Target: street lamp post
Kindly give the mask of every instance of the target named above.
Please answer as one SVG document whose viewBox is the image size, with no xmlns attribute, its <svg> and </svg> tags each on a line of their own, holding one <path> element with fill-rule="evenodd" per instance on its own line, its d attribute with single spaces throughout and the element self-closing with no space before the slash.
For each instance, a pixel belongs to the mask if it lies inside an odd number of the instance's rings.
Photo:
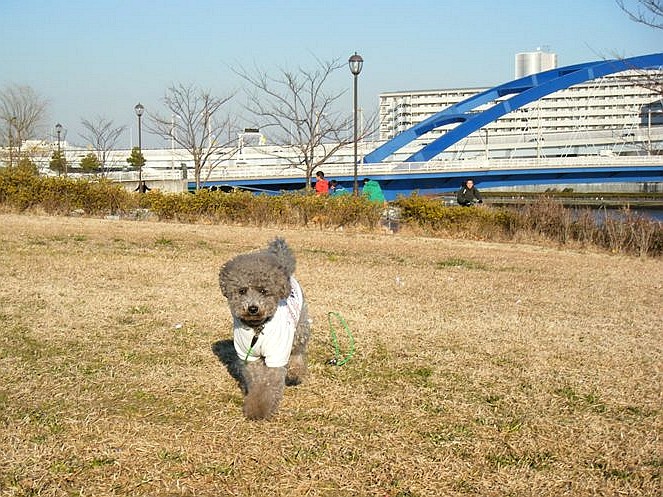
<svg viewBox="0 0 663 497">
<path fill-rule="evenodd" d="M 139 169 L 139 189 L 142 185 L 142 168 L 143 164 L 142 155 L 141 127 L 141 118 L 144 112 L 144 107 L 142 104 L 138 103 L 134 108 L 136 114 L 138 118 L 138 138 L 139 158 L 140 162 Z"/>
<path fill-rule="evenodd" d="M 57 136 L 57 151 L 58 169 L 59 171 L 61 165 L 62 165 L 61 150 L 61 138 L 62 126 L 59 122 L 55 126 L 55 128 Z M 67 171 L 65 169 L 65 176 L 67 175 Z M 59 172 L 57 173 L 60 174 Z"/>
<path fill-rule="evenodd" d="M 357 90 L 358 76 L 362 70 L 363 62 L 363 58 L 355 52 L 355 54 L 350 57 L 348 61 L 350 70 L 354 77 L 353 94 L 354 95 L 353 102 L 354 130 L 354 175 L 353 194 L 357 197 L 359 192 L 358 181 L 358 160 L 357 153 L 358 131 L 358 94 Z"/>
</svg>

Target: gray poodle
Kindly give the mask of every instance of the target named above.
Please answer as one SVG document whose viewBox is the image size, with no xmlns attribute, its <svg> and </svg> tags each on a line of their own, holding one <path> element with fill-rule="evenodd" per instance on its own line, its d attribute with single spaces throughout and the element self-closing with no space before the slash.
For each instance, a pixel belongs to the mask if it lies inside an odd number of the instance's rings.
<svg viewBox="0 0 663 497">
<path fill-rule="evenodd" d="M 241 382 L 245 395 L 243 411 L 247 419 L 268 419 L 275 413 L 283 396 L 285 384 L 296 385 L 304 379 L 307 373 L 307 350 L 310 328 L 307 306 L 301 287 L 293 275 L 295 268 L 295 259 L 284 239 L 276 238 L 263 250 L 239 255 L 229 261 L 221 268 L 219 278 L 222 293 L 227 299 L 234 321 L 234 347 L 241 365 Z"/>
</svg>

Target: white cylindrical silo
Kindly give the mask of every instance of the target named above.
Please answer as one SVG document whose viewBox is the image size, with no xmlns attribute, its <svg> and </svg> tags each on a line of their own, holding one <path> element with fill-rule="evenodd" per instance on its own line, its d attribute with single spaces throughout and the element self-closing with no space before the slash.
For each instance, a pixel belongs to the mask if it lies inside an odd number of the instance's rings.
<svg viewBox="0 0 663 497">
<path fill-rule="evenodd" d="M 553 53 L 540 50 L 533 52 L 525 52 L 516 54 L 515 59 L 515 78 L 517 79 L 532 74 L 556 68 L 557 66 L 557 55 Z"/>
</svg>

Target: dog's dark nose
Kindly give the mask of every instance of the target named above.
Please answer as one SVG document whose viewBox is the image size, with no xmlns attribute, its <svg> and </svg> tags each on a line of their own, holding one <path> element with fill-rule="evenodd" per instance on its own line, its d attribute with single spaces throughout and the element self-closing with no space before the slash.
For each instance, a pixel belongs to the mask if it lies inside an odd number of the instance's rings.
<svg viewBox="0 0 663 497">
<path fill-rule="evenodd" d="M 253 315 L 257 314 L 259 309 L 258 306 L 254 305 L 250 305 L 248 308 L 248 312 L 252 315 Z"/>
</svg>

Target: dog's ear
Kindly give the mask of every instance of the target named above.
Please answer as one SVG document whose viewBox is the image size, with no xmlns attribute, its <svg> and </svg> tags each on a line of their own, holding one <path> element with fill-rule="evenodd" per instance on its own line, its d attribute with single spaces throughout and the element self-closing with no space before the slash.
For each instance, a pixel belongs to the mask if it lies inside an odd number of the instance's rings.
<svg viewBox="0 0 663 497">
<path fill-rule="evenodd" d="M 283 277 L 278 279 L 280 284 L 278 289 L 279 293 L 278 297 L 281 300 L 286 299 L 290 296 L 292 289 L 290 277 L 285 268 L 281 268 Z"/>
<path fill-rule="evenodd" d="M 221 267 L 219 274 L 219 283 L 222 293 L 224 297 L 229 298 L 230 291 L 229 270 L 230 261 Z"/>
</svg>

